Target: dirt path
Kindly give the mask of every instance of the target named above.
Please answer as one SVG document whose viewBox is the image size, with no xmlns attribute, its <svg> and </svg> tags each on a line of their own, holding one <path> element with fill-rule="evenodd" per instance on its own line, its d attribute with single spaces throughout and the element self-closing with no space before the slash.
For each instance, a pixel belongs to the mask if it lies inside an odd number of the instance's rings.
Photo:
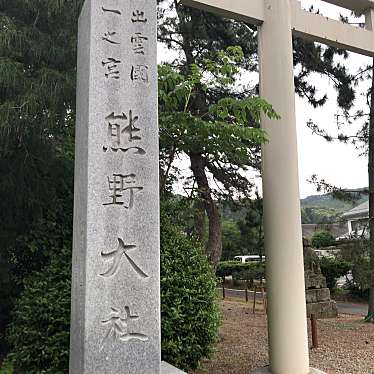
<svg viewBox="0 0 374 374">
<path fill-rule="evenodd" d="M 257 367 L 265 366 L 268 362 L 267 347 L 267 325 L 266 316 L 259 314 L 253 315 L 250 306 L 243 303 L 228 301 L 221 301 L 221 307 L 223 318 L 223 323 L 220 333 L 221 340 L 218 344 L 216 353 L 210 361 L 205 361 L 201 370 L 195 372 L 195 374 L 249 374 L 251 370 Z M 355 316 L 342 316 L 338 318 L 318 321 L 320 348 L 311 350 L 310 356 L 311 360 L 311 365 L 330 374 L 374 374 L 374 324 L 366 324 L 362 322 L 362 318 Z"/>
</svg>

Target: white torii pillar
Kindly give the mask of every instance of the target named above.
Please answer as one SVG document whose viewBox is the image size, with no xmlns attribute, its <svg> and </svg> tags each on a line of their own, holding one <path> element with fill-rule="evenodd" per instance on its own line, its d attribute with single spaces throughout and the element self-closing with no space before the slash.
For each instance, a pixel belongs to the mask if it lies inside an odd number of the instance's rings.
<svg viewBox="0 0 374 374">
<path fill-rule="evenodd" d="M 263 207 L 267 275 L 268 315 L 268 330 L 270 369 L 275 374 L 309 374 L 309 364 L 304 275 L 298 171 L 294 78 L 293 69 L 293 54 L 291 24 L 291 12 L 289 0 L 265 0 L 265 21 L 260 27 L 258 35 L 260 67 L 260 96 L 272 104 L 280 116 L 280 120 L 271 120 L 263 115 L 260 124 L 269 136 L 269 143 L 264 146 L 262 151 Z"/>
<path fill-rule="evenodd" d="M 296 126 L 292 34 L 374 57 L 374 35 L 372 27 L 374 0 L 332 0 L 328 2 L 354 10 L 365 11 L 367 15 L 367 26 L 365 30 L 301 10 L 300 4 L 295 0 L 182 0 L 182 3 L 231 18 L 248 22 L 258 26 L 260 70 L 260 96 L 270 102 L 281 117 L 281 120 L 270 120 L 264 115 L 261 120 L 261 126 L 269 135 L 269 143 L 263 146 L 262 158 L 265 244 L 267 267 L 268 324 L 270 369 L 260 369 L 255 373 L 290 374 L 322 373 L 318 370 L 309 368 L 309 363 L 302 240 L 298 171 L 298 160 Z"/>
</svg>

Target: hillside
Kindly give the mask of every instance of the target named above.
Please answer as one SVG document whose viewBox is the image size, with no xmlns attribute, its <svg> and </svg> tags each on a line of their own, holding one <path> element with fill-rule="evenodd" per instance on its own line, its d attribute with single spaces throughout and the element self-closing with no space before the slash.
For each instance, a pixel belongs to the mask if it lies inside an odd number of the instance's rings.
<svg viewBox="0 0 374 374">
<path fill-rule="evenodd" d="M 301 199 L 301 204 L 302 224 L 325 224 L 337 222 L 339 221 L 342 214 L 367 200 L 367 196 L 365 195 L 358 194 L 358 198 L 353 202 L 334 199 L 330 194 L 326 194 L 322 195 L 313 195 L 303 199 Z M 225 220 L 238 221 L 244 219 L 246 212 L 246 208 L 234 208 L 227 204 L 223 204 L 222 209 L 222 215 Z M 363 189 L 357 189 L 358 192 Z"/>
<path fill-rule="evenodd" d="M 340 213 L 343 213 L 362 203 L 367 200 L 367 196 L 363 195 L 359 195 L 357 200 L 353 202 L 344 201 L 335 199 L 329 194 L 323 195 L 313 195 L 301 200 L 301 207 L 304 208 L 318 208 L 316 207 L 323 208 L 328 210 L 332 209 Z"/>
</svg>

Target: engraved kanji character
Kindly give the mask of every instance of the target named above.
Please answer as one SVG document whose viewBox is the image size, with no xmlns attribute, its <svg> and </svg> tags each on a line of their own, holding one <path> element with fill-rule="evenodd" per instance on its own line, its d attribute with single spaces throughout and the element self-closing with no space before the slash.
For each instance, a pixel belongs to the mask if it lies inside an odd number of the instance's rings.
<svg viewBox="0 0 374 374">
<path fill-rule="evenodd" d="M 121 11 L 120 11 L 116 9 L 110 9 L 102 7 L 103 12 L 108 12 L 116 14 L 121 15 Z"/>
<path fill-rule="evenodd" d="M 111 260 L 112 263 L 108 270 L 100 275 L 104 277 L 110 277 L 114 275 L 118 272 L 121 262 L 121 260 L 124 256 L 128 260 L 134 271 L 142 278 L 147 278 L 149 277 L 131 258 L 128 253 L 131 249 L 135 249 L 137 247 L 134 245 L 129 245 L 125 244 L 121 238 L 118 238 L 118 247 L 112 251 L 105 253 L 103 250 L 101 253 L 102 258 L 105 260 Z"/>
<path fill-rule="evenodd" d="M 134 194 L 144 189 L 140 186 L 134 186 L 135 182 L 136 175 L 134 174 L 125 175 L 121 174 L 113 174 L 113 178 L 107 177 L 109 191 L 113 193 L 109 197 L 111 198 L 111 202 L 105 203 L 102 205 L 123 205 L 127 209 L 132 209 L 134 205 Z M 126 205 L 124 201 L 120 200 L 125 198 L 124 195 L 125 193 L 128 198 L 128 204 Z"/>
<path fill-rule="evenodd" d="M 120 42 L 113 40 L 113 37 L 118 34 L 115 32 L 111 32 L 109 31 L 103 34 L 105 35 L 102 38 L 102 40 L 106 41 L 112 44 L 119 45 L 120 43 Z"/>
<path fill-rule="evenodd" d="M 125 306 L 124 312 L 114 307 L 111 307 L 111 311 L 107 319 L 101 321 L 103 326 L 108 326 L 108 330 L 106 334 L 103 339 L 101 346 L 101 350 L 103 350 L 104 346 L 108 340 L 108 339 L 112 338 L 113 341 L 118 341 L 127 342 L 131 340 L 138 340 L 144 342 L 148 341 L 149 339 L 147 335 L 140 333 L 128 332 L 128 323 L 131 321 L 138 320 L 140 316 L 136 315 L 132 315 L 129 306 Z"/>
<path fill-rule="evenodd" d="M 144 65 L 134 65 L 136 66 L 132 66 L 131 75 L 131 79 L 134 81 L 141 81 L 145 83 L 149 82 L 148 81 L 148 66 Z"/>
<path fill-rule="evenodd" d="M 132 22 L 134 23 L 138 22 L 145 23 L 147 22 L 147 19 L 145 17 L 144 11 L 137 10 L 133 12 L 133 17 L 131 19 Z"/>
<path fill-rule="evenodd" d="M 133 134 L 140 131 L 140 129 L 135 127 L 135 123 L 139 118 L 138 116 L 134 116 L 131 109 L 128 116 L 124 113 L 115 116 L 114 111 L 106 117 L 108 124 L 107 138 L 110 145 L 104 145 L 103 148 L 104 152 L 107 152 L 109 148 L 114 152 L 121 151 L 125 153 L 130 150 L 134 150 L 136 155 L 137 154 L 143 155 L 147 152 L 142 148 L 137 146 L 125 147 L 123 139 L 125 137 L 124 134 L 128 134 L 128 138 L 127 141 L 130 142 L 137 141 L 143 139 L 139 136 Z M 126 126 L 127 121 L 128 119 L 128 125 Z"/>
<path fill-rule="evenodd" d="M 120 77 L 120 73 L 118 65 L 121 64 L 121 61 L 114 58 L 108 58 L 107 60 L 103 60 L 102 62 L 103 68 L 104 66 L 106 70 L 105 77 L 108 78 L 119 79 Z"/>
<path fill-rule="evenodd" d="M 133 113 L 131 109 L 129 112 L 129 125 L 125 127 L 122 131 L 123 133 L 127 133 L 129 135 L 128 140 L 130 142 L 134 141 L 135 140 L 141 140 L 141 137 L 133 134 L 139 132 L 140 130 L 139 128 L 135 127 L 135 123 L 138 121 L 139 117 L 137 116 L 133 116 Z"/>
<path fill-rule="evenodd" d="M 144 43 L 147 39 L 148 41 L 148 37 L 142 36 L 143 35 L 139 32 L 137 33 L 135 33 L 131 38 L 131 42 L 133 45 L 133 51 L 137 54 L 143 54 L 144 56 Z"/>
</svg>

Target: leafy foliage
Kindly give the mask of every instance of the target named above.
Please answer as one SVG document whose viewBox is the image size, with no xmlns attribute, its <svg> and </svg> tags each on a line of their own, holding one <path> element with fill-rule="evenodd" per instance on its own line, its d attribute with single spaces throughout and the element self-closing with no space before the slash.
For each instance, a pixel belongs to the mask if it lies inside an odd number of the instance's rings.
<svg viewBox="0 0 374 374">
<path fill-rule="evenodd" d="M 62 374 L 67 372 L 68 363 L 70 316 L 71 242 L 65 238 L 71 238 L 71 234 L 66 234 L 64 226 L 44 225 L 42 221 L 39 231 L 34 230 L 31 236 L 26 238 L 25 249 L 40 254 L 43 247 L 47 251 L 49 263 L 40 269 L 36 269 L 23 280 L 24 288 L 16 301 L 13 313 L 13 319 L 7 332 L 7 337 L 13 353 L 9 356 L 14 365 L 16 373 L 29 374 L 39 373 L 52 374 Z M 164 217 L 161 229 L 162 346 L 163 358 L 182 368 L 196 368 L 201 358 L 209 355 L 212 351 L 212 345 L 217 339 L 219 320 L 219 314 L 216 302 L 216 282 L 215 277 L 200 246 L 180 231 L 175 224 L 181 221 L 176 217 L 181 213 L 176 204 L 166 204 L 169 215 Z"/>
<path fill-rule="evenodd" d="M 224 261 L 219 263 L 216 272 L 217 277 L 233 276 L 236 279 L 247 280 L 252 281 L 258 279 L 265 278 L 265 263 L 242 263 L 234 261 Z"/>
<path fill-rule="evenodd" d="M 319 248 L 331 246 L 335 244 L 336 244 L 334 236 L 328 231 L 320 230 L 321 231 L 316 231 L 313 235 L 311 239 L 312 246 L 316 248 Z"/>
<path fill-rule="evenodd" d="M 212 352 L 212 345 L 217 341 L 220 318 L 216 301 L 216 282 L 214 274 L 200 245 L 182 234 L 180 230 L 169 223 L 169 218 L 165 215 L 162 221 L 161 230 L 161 293 L 162 325 L 162 356 L 164 360 L 182 369 L 188 370 L 197 368 L 201 358 L 209 356 Z"/>
<path fill-rule="evenodd" d="M 341 214 L 340 212 L 333 209 L 318 207 L 301 207 L 301 212 L 302 224 L 328 224 L 338 222 L 340 218 Z"/>
<path fill-rule="evenodd" d="M 352 268 L 352 264 L 346 261 L 334 258 L 322 257 L 320 260 L 320 266 L 322 273 L 326 278 L 327 287 L 332 291 L 335 289 L 337 279 L 343 276 L 346 276 L 351 269 Z"/>
<path fill-rule="evenodd" d="M 222 242 L 223 249 L 222 254 L 222 260 L 225 261 L 232 260 L 236 255 L 248 254 L 242 250 L 242 238 L 240 230 L 237 223 L 233 220 L 226 220 L 224 219 L 222 223 L 223 234 L 222 237 L 223 241 Z"/>
<path fill-rule="evenodd" d="M 350 194 L 356 194 L 353 201 L 339 198 L 335 198 L 335 195 L 330 193 L 319 195 L 312 195 L 305 198 L 301 200 L 301 206 L 304 208 L 322 208 L 336 211 L 341 212 L 345 212 L 351 209 L 356 205 L 363 203 L 367 199 L 364 192 L 368 188 L 359 188 L 351 191 L 353 192 Z M 320 185 L 318 191 L 323 191 L 324 189 L 322 185 Z M 314 178 L 311 182 L 317 182 Z"/>
<path fill-rule="evenodd" d="M 170 166 L 177 156 L 186 155 L 193 153 L 202 154 L 204 159 L 204 164 L 212 174 L 214 178 L 224 186 L 224 190 L 230 192 L 238 191 L 244 194 L 248 192 L 249 181 L 239 174 L 239 170 L 244 171 L 253 166 L 257 166 L 256 155 L 259 145 L 267 140 L 266 134 L 257 127 L 261 112 L 272 118 L 278 118 L 271 105 L 257 97 L 239 99 L 230 97 L 216 98 L 215 92 L 222 83 L 233 84 L 238 70 L 233 63 L 242 58 L 242 51 L 235 47 L 229 47 L 225 53 L 221 52 L 216 53 L 218 61 L 205 60 L 203 67 L 192 64 L 190 73 L 185 76 L 169 65 L 160 65 L 159 70 L 159 95 L 161 162 L 164 172 L 170 171 Z M 197 102 L 201 100 L 200 89 L 207 97 L 203 100 L 208 102 L 205 113 L 196 108 Z M 220 191 L 216 189 L 216 196 L 220 196 Z M 169 174 L 163 177 L 168 178 Z"/>
<path fill-rule="evenodd" d="M 374 269 L 370 263 L 370 241 L 365 239 L 360 238 L 349 240 L 343 243 L 342 258 L 351 264 L 352 275 L 352 279 L 349 284 L 349 288 L 352 294 L 362 298 L 367 296 L 370 287 L 370 283 L 374 277 Z"/>
<path fill-rule="evenodd" d="M 73 165 L 65 160 L 71 160 L 73 125 L 75 107 L 76 43 L 76 22 L 81 1 L 59 0 L 1 0 L 0 5 L 0 81 L 0 167 L 2 174 L 0 184 L 0 195 L 7 198 L 0 199 L 0 218 L 3 224 L 0 230 L 1 245 L 13 244 L 15 237 L 27 231 L 29 224 L 38 220 L 44 212 L 57 203 L 56 199 L 71 179 Z"/>
<path fill-rule="evenodd" d="M 1 368 L 0 369 L 0 374 L 14 374 L 13 365 L 11 361 L 11 360 L 8 359 L 10 358 L 6 358 L 3 363 Z"/>
<path fill-rule="evenodd" d="M 16 372 L 28 374 L 40 373 L 51 374 L 61 374 L 66 373 L 68 365 L 69 351 L 70 299 L 70 287 L 71 269 L 68 265 L 72 253 L 67 249 L 63 249 L 43 270 L 33 273 L 25 282 L 25 289 L 20 295 L 16 302 L 13 314 L 13 320 L 8 331 L 8 337 L 13 353 L 10 357 L 14 363 Z"/>
<path fill-rule="evenodd" d="M 182 157 L 189 159 L 193 176 L 184 179 L 185 187 L 191 198 L 195 199 L 195 208 L 199 213 L 195 215 L 195 230 L 200 241 L 204 242 L 204 232 L 202 228 L 206 212 L 209 226 L 206 249 L 210 262 L 215 265 L 220 259 L 222 250 L 222 231 L 220 215 L 217 199 L 232 199 L 234 195 L 249 197 L 253 185 L 244 174 L 251 168 L 258 168 L 260 145 L 267 141 L 266 134 L 258 127 L 261 113 L 271 118 L 279 118 L 269 103 L 257 97 L 246 97 L 242 94 L 238 94 L 234 84 L 239 71 L 240 62 L 243 58 L 243 53 L 240 47 L 229 47 L 224 51 L 219 51 L 214 54 L 214 61 L 206 58 L 198 65 L 193 63 L 180 70 L 168 65 L 162 65 L 159 69 L 159 107 L 161 159 L 161 190 L 163 194 L 170 192 L 172 187 L 170 180 L 177 180 L 179 169 L 172 163 Z"/>
<path fill-rule="evenodd" d="M 71 195 L 73 176 L 73 127 L 75 111 L 76 41 L 76 27 L 79 10 L 84 0 L 0 0 L 0 102 L 0 222 L 0 273 L 9 275 L 9 279 L 1 279 L 0 304 L 0 338 L 5 325 L 9 320 L 9 311 L 17 294 L 22 288 L 22 279 L 35 270 L 41 270 L 49 261 L 47 252 L 40 252 L 47 247 L 48 236 L 44 238 L 46 245 L 40 246 L 24 240 L 41 220 L 50 225 L 58 223 L 58 214 L 62 211 L 72 209 Z M 7 282 L 11 282 L 14 287 L 7 287 Z M 65 227 L 71 223 L 67 221 Z"/>
<path fill-rule="evenodd" d="M 244 218 L 238 222 L 243 242 L 242 247 L 245 248 L 246 252 L 250 254 L 254 254 L 258 255 L 263 256 L 265 251 L 264 246 L 263 218 L 263 204 L 262 200 L 256 191 L 256 198 L 246 201 L 245 206 L 247 210 L 246 214 Z"/>
</svg>

